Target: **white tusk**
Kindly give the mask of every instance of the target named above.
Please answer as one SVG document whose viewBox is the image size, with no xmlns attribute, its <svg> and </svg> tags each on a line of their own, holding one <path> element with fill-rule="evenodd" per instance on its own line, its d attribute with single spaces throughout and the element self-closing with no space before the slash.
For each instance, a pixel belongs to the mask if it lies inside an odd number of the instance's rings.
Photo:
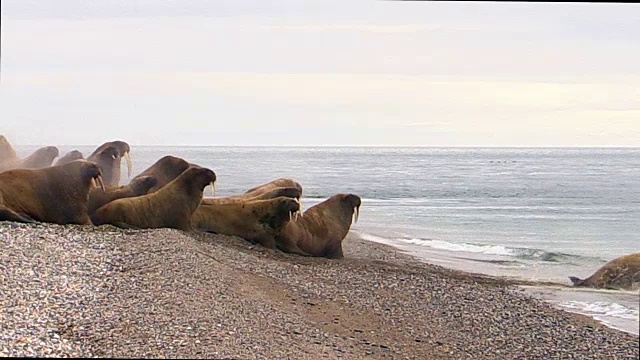
<svg viewBox="0 0 640 360">
<path fill-rule="evenodd" d="M 124 156 L 126 160 L 127 164 L 128 172 L 128 176 L 130 179 L 131 175 L 133 166 L 131 157 L 130 156 L 129 152 L 125 152 Z"/>
<path fill-rule="evenodd" d="M 94 178 L 91 178 L 90 184 L 90 188 L 92 189 L 97 187 L 97 186 L 96 182 Z"/>
<path fill-rule="evenodd" d="M 355 217 L 355 222 L 357 223 L 359 216 L 359 207 L 355 207 L 354 209 Z"/>
<path fill-rule="evenodd" d="M 112 159 L 116 159 L 116 156 L 114 155 L 112 155 Z"/>
<path fill-rule="evenodd" d="M 212 188 L 212 196 L 215 197 L 216 193 L 216 181 L 211 182 L 210 184 Z"/>
<path fill-rule="evenodd" d="M 289 221 L 293 220 L 292 219 L 292 212 L 289 212 Z"/>
<path fill-rule="evenodd" d="M 97 181 L 101 188 L 104 193 L 105 191 L 105 186 L 101 175 L 98 175 L 97 180 Z"/>
</svg>

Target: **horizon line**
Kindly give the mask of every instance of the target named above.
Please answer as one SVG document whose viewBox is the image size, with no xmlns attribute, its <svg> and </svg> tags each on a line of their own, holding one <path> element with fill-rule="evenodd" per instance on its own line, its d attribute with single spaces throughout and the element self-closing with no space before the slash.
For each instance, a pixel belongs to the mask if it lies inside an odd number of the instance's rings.
<svg viewBox="0 0 640 360">
<path fill-rule="evenodd" d="M 640 145 L 337 145 L 333 144 L 325 145 L 320 145 L 316 144 L 310 145 L 229 145 L 216 144 L 218 145 L 186 144 L 179 145 L 171 144 L 139 144 L 129 143 L 130 146 L 147 147 L 239 147 L 282 148 L 315 148 L 319 147 L 334 148 L 556 148 L 560 149 L 579 148 L 624 148 L 633 149 L 640 148 Z M 71 147 L 76 146 L 80 147 L 95 146 L 99 146 L 102 144 L 62 144 L 57 146 Z M 40 144 L 15 144 L 15 146 L 51 146 Z"/>
</svg>

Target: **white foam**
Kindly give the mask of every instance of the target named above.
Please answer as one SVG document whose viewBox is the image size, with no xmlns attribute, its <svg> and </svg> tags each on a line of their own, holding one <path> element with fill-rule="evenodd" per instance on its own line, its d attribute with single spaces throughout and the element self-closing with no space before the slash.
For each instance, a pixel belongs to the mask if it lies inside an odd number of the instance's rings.
<svg viewBox="0 0 640 360">
<path fill-rule="evenodd" d="M 638 310 L 628 308 L 620 304 L 608 302 L 592 302 L 594 303 L 578 301 L 565 301 L 558 303 L 559 306 L 569 309 L 587 313 L 591 315 L 599 315 L 616 318 L 634 320 L 640 320 L 640 316 Z"/>
<path fill-rule="evenodd" d="M 446 241 L 436 240 L 430 240 L 413 238 L 407 240 L 399 239 L 399 240 L 417 245 L 426 246 L 436 249 L 457 252 L 465 252 L 478 253 L 492 255 L 514 256 L 519 254 L 515 249 L 511 249 L 501 245 L 479 245 L 464 243 L 454 243 Z"/>
</svg>

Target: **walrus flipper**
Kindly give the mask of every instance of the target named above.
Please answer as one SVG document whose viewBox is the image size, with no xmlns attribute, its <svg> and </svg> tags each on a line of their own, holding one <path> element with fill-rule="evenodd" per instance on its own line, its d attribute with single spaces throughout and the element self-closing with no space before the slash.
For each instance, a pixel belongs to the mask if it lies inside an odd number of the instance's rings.
<svg viewBox="0 0 640 360">
<path fill-rule="evenodd" d="M 310 257 L 314 256 L 300 249 L 296 244 L 288 242 L 277 242 L 276 245 L 278 249 L 284 252 L 289 253 L 296 254 L 302 256 Z"/>
<path fill-rule="evenodd" d="M 7 208 L 0 208 L 0 221 L 13 221 L 27 223 L 35 223 L 36 221 L 32 218 L 29 216 L 25 214 L 20 214 L 13 211 Z"/>
<path fill-rule="evenodd" d="M 573 284 L 575 286 L 579 286 L 583 285 L 584 281 L 584 280 L 578 278 L 573 276 L 569 276 L 569 278 Z"/>
</svg>

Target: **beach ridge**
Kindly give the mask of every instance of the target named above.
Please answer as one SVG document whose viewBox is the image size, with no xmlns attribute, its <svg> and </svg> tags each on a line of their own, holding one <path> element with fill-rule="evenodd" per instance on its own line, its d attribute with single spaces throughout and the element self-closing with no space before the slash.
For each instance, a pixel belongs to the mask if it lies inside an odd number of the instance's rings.
<svg viewBox="0 0 640 360">
<path fill-rule="evenodd" d="M 424 263 L 387 245 L 362 240 L 352 234 L 344 241 L 345 259 L 337 260 L 303 257 L 271 251 L 234 237 L 165 229 L 132 231 L 106 226 L 64 226 L 48 224 L 31 225 L 0 222 L 1 267 L 0 272 L 0 320 L 5 325 L 0 336 L 0 356 L 54 356 L 244 358 L 476 358 L 546 358 L 550 357 L 599 358 L 638 358 L 637 336 L 611 329 L 586 316 L 559 310 L 518 290 L 510 280 L 464 273 Z"/>
</svg>

